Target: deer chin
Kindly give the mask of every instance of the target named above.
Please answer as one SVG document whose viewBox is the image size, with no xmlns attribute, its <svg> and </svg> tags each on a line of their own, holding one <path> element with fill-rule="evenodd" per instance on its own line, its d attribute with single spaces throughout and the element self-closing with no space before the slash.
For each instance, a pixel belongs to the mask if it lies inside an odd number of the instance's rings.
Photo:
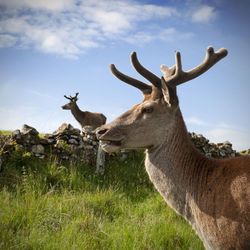
<svg viewBox="0 0 250 250">
<path fill-rule="evenodd" d="M 118 151 L 120 148 L 121 150 L 121 141 L 117 141 L 105 140 L 100 140 L 100 144 L 102 148 L 105 152 L 110 153 Z"/>
</svg>

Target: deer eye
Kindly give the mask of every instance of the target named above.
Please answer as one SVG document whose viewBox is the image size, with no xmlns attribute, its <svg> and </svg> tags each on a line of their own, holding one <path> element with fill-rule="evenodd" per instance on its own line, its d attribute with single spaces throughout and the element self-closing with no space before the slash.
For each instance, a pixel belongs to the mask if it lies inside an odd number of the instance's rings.
<svg viewBox="0 0 250 250">
<path fill-rule="evenodd" d="M 142 109 L 142 113 L 152 113 L 153 111 L 153 107 L 146 107 Z"/>
</svg>

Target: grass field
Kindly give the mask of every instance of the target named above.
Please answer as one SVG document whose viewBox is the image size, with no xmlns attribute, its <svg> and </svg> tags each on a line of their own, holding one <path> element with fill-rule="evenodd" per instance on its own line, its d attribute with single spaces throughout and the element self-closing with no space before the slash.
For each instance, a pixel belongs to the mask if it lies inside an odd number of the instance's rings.
<svg viewBox="0 0 250 250">
<path fill-rule="evenodd" d="M 0 130 L 0 135 L 12 135 L 10 134 L 14 131 L 6 130 Z M 46 133 L 39 133 L 39 137 L 43 138 L 45 134 Z"/>
<path fill-rule="evenodd" d="M 4 130 L 0 130 L 0 135 L 10 135 L 12 131 Z"/>
<path fill-rule="evenodd" d="M 107 162 L 105 177 L 96 176 L 94 167 L 77 162 L 60 163 L 55 159 L 46 160 L 35 159 L 28 153 L 17 150 L 9 159 L 0 173 L 0 249 L 204 249 L 202 244 L 189 225 L 169 208 L 151 184 L 144 169 L 144 154 L 140 152 L 135 154 L 125 162 L 114 160 Z"/>
</svg>

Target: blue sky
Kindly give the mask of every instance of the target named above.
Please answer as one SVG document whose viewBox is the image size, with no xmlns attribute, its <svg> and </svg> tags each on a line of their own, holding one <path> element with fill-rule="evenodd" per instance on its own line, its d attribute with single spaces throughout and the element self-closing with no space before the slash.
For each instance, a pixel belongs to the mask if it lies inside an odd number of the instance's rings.
<svg viewBox="0 0 250 250">
<path fill-rule="evenodd" d="M 206 48 L 211 45 L 217 50 L 222 47 L 228 48 L 229 55 L 200 77 L 178 87 L 178 94 L 181 108 L 189 131 L 201 133 L 213 142 L 232 141 L 234 149 L 241 150 L 250 148 L 250 76 L 249 63 L 250 41 L 250 1 L 246 0 L 233 1 L 227 0 L 163 0 L 159 1 L 101 0 L 36 0 L 0 0 L 0 129 L 11 130 L 20 129 L 24 123 L 33 126 L 40 132 L 53 132 L 64 122 L 71 123 L 75 128 L 79 126 L 69 111 L 62 110 L 61 106 L 67 102 L 63 95 L 73 95 L 79 91 L 79 107 L 83 110 L 104 113 L 110 121 L 143 99 L 138 90 L 116 79 L 109 71 L 109 64 L 113 62 L 120 71 L 140 80 L 145 80 L 135 72 L 130 64 L 129 56 L 132 51 L 136 51 L 139 59 L 144 66 L 161 77 L 160 65 L 165 64 L 171 67 L 174 63 L 174 53 L 177 49 L 181 52 L 183 69 L 188 70 L 201 63 L 205 56 Z"/>
</svg>

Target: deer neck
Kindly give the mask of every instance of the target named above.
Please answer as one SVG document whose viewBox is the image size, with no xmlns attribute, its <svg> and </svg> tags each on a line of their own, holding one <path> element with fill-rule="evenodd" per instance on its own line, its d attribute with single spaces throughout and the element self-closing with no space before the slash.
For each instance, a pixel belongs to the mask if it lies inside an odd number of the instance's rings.
<svg viewBox="0 0 250 250">
<path fill-rule="evenodd" d="M 80 124 L 82 126 L 84 126 L 85 114 L 85 112 L 81 111 L 76 103 L 71 109 L 71 112 L 75 118 Z"/>
<path fill-rule="evenodd" d="M 192 224 L 193 219 L 191 203 L 199 195 L 197 190 L 199 190 L 197 186 L 200 185 L 199 179 L 203 173 L 202 173 L 206 168 L 208 159 L 199 153 L 194 147 L 190 139 L 184 122 L 180 110 L 177 114 L 177 118 L 173 128 L 168 131 L 162 143 L 146 150 L 146 155 L 145 166 L 151 180 L 157 189 L 161 194 L 169 205 L 178 213 L 185 217 Z"/>
</svg>

